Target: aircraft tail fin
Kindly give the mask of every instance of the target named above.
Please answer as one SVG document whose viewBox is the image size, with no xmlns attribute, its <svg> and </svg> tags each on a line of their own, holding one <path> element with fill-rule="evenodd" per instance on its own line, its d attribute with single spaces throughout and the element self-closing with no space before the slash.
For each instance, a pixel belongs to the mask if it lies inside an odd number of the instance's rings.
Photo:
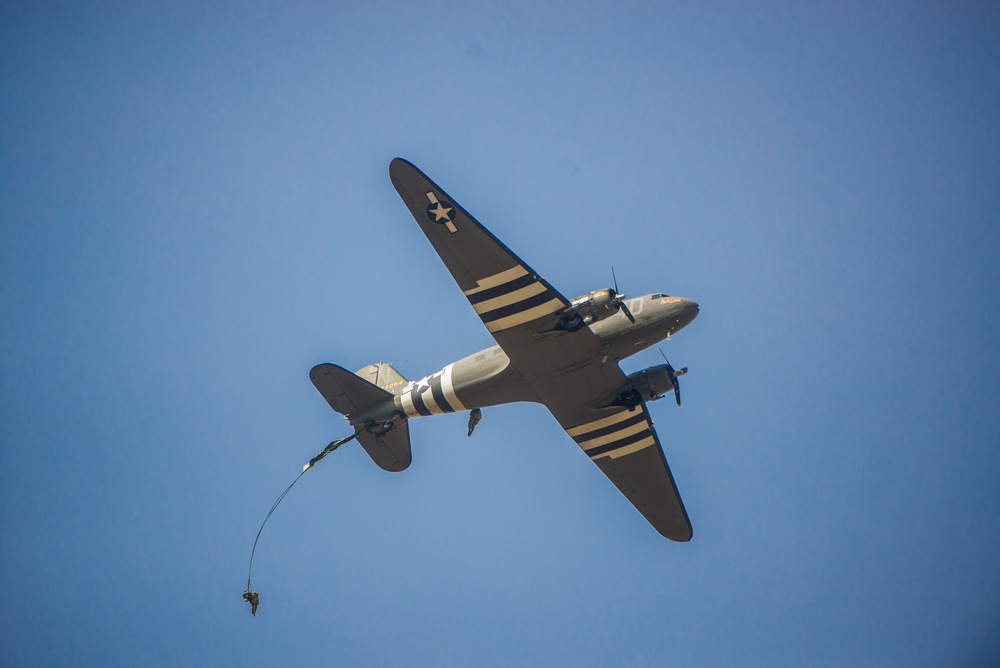
<svg viewBox="0 0 1000 668">
<path fill-rule="evenodd" d="M 367 366 L 357 371 L 356 375 L 368 381 L 384 390 L 391 392 L 394 395 L 398 395 L 407 382 L 407 379 L 403 376 L 389 364 L 384 362 L 379 362 Z"/>
<path fill-rule="evenodd" d="M 387 432 L 384 424 L 375 424 L 369 429 L 360 420 L 363 415 L 382 405 L 387 405 L 388 413 L 383 418 L 388 418 L 393 404 L 393 394 L 362 377 L 334 364 L 319 364 L 310 371 L 310 378 L 316 388 L 334 410 L 347 418 L 355 428 L 361 430 L 358 434 L 358 441 L 377 465 L 385 470 L 395 472 L 405 470 L 412 461 L 407 420 L 403 417 L 393 420 L 391 427 Z"/>
</svg>

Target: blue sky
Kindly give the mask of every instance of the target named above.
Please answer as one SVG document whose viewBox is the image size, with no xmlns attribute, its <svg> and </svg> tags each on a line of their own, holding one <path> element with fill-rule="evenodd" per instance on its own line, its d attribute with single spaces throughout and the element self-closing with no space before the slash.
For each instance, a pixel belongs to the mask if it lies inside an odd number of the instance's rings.
<svg viewBox="0 0 1000 668">
<path fill-rule="evenodd" d="M 1000 421 L 997 416 L 1000 224 L 1000 12 L 995 3 L 798 3 L 610 4 L 606 3 L 4 4 L 0 11 L 0 568 L 0 663 L 7 665 L 995 665 L 1000 658 Z M 397 154 L 414 162 L 568 297 L 609 285 L 613 264 L 621 288 L 633 295 L 664 291 L 699 301 L 700 318 L 662 347 L 676 366 L 688 366 L 682 410 L 666 400 L 650 406 L 696 534 L 690 545 L 662 540 L 538 405 L 490 408 L 470 440 L 461 414 L 412 422 L 414 464 L 399 475 L 379 471 L 355 444 L 341 449 L 302 479 L 264 530 L 253 569 L 263 605 L 255 619 L 241 599 L 252 538 L 274 498 L 318 449 L 347 431 L 307 380 L 309 367 L 328 360 L 354 369 L 384 359 L 415 379 L 492 342 L 390 186 L 387 165 Z M 627 373 L 659 362 L 652 349 L 622 363 Z"/>
</svg>

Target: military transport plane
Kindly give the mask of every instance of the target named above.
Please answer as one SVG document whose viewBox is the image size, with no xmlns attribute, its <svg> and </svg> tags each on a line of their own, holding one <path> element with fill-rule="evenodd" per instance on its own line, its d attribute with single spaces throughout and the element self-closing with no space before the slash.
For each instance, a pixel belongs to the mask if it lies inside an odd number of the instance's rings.
<svg viewBox="0 0 1000 668">
<path fill-rule="evenodd" d="M 617 362 L 677 333 L 697 316 L 700 306 L 689 299 L 658 293 L 627 301 L 614 287 L 598 290 L 571 300 L 562 295 L 410 162 L 396 157 L 388 168 L 395 189 L 498 345 L 469 356 L 415 382 L 408 382 L 388 364 L 378 362 L 354 373 L 333 364 L 319 364 L 311 370 L 310 379 L 329 404 L 354 426 L 360 443 L 378 466 L 388 471 L 402 471 L 412 463 L 408 423 L 411 418 L 470 410 L 469 436 L 480 418 L 480 408 L 514 402 L 538 402 L 547 407 L 559 424 L 660 534 L 674 541 L 690 541 L 693 531 L 666 461 L 646 404 L 672 391 L 680 406 L 679 377 L 687 368 L 676 371 L 668 362 L 625 376 Z"/>
</svg>

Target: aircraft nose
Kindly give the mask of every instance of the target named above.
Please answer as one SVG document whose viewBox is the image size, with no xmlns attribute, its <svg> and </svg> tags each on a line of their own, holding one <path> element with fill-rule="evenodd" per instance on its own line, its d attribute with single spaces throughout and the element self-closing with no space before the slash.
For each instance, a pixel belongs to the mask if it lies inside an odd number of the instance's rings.
<svg viewBox="0 0 1000 668">
<path fill-rule="evenodd" d="M 686 325 L 695 319 L 700 311 L 700 307 L 698 303 L 682 297 L 680 314 L 685 326 Z"/>
</svg>

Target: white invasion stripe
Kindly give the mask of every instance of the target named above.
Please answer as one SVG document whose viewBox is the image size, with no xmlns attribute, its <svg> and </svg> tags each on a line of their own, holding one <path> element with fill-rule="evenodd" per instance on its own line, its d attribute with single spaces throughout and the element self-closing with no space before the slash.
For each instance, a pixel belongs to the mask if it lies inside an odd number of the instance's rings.
<svg viewBox="0 0 1000 668">
<path fill-rule="evenodd" d="M 404 389 L 400 396 L 402 406 L 405 413 L 408 418 L 420 417 L 420 415 L 416 410 L 415 406 L 414 406 L 411 392 L 412 390 L 412 386 Z"/>
<path fill-rule="evenodd" d="M 489 332 L 493 333 L 519 325 L 556 312 L 562 308 L 563 304 L 561 300 L 556 297 L 551 300 L 543 304 L 521 312 L 485 324 Z"/>
<path fill-rule="evenodd" d="M 432 391 L 429 388 L 420 394 L 426 408 L 432 415 L 445 413 L 439 406 L 438 406 L 433 397 Z"/>
<path fill-rule="evenodd" d="M 427 409 L 432 415 L 437 414 L 443 414 L 444 410 L 439 407 L 433 397 L 433 393 L 430 384 L 433 379 L 433 375 L 427 379 L 428 385 L 427 389 L 420 394 L 424 404 Z"/>
<path fill-rule="evenodd" d="M 565 430 L 571 436 L 575 436 L 602 428 L 620 422 L 624 421 L 633 416 L 633 412 L 627 410 L 623 410 L 613 415 Z"/>
<path fill-rule="evenodd" d="M 504 295 L 478 303 L 473 305 L 477 314 L 482 314 L 489 311 L 516 303 L 545 291 L 546 287 L 540 282 L 536 282 L 524 287 Z"/>
<path fill-rule="evenodd" d="M 635 424 L 607 435 L 581 442 L 579 444 L 581 448 L 586 450 L 622 439 L 642 431 L 648 430 L 649 426 L 645 421 L 641 421 Z"/>
<path fill-rule="evenodd" d="M 467 295 L 471 295 L 486 289 L 501 285 L 528 273 L 526 269 L 521 265 L 517 265 L 509 269 L 494 275 L 481 279 L 477 281 L 477 287 L 463 292 Z"/>
<path fill-rule="evenodd" d="M 455 411 L 465 411 L 465 407 L 458 398 L 455 392 L 453 382 L 453 371 L 454 363 L 448 365 L 443 369 L 442 384 L 442 391 L 447 402 Z"/>
<path fill-rule="evenodd" d="M 655 444 L 655 439 L 651 433 L 649 437 L 638 442 L 603 454 L 616 458 L 622 457 L 633 453 L 651 446 Z"/>
</svg>

